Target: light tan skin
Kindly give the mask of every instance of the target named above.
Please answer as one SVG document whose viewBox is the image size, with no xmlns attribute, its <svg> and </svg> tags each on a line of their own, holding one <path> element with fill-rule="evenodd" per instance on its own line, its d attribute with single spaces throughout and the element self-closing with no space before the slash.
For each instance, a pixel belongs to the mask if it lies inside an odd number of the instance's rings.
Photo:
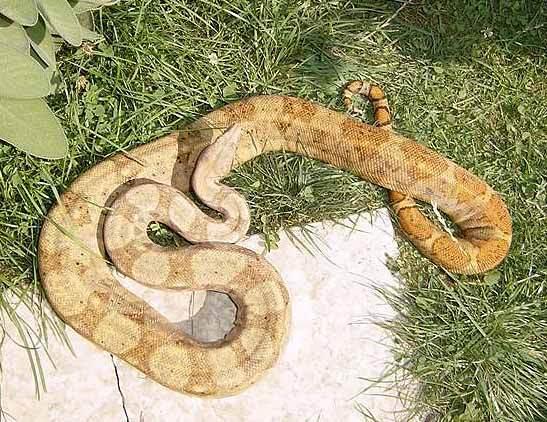
<svg viewBox="0 0 547 422">
<path fill-rule="evenodd" d="M 238 193 L 219 184 L 220 178 L 232 168 L 267 151 L 287 150 L 318 159 L 349 171 L 388 189 L 403 231 L 422 253 L 449 271 L 465 274 L 485 272 L 493 268 L 506 256 L 511 240 L 511 220 L 503 201 L 486 183 L 440 155 L 391 131 L 365 124 L 345 114 L 336 112 L 302 99 L 279 96 L 258 96 L 235 102 L 202 117 L 181 131 L 133 149 L 129 155 L 118 154 L 94 166 L 74 181 L 48 215 L 41 232 L 39 244 L 40 275 L 50 303 L 63 320 L 85 337 L 134 366 L 156 381 L 174 390 L 198 396 L 215 397 L 235 394 L 253 383 L 275 364 L 282 348 L 289 323 L 289 297 L 278 273 L 265 259 L 251 251 L 222 241 L 234 242 L 246 231 L 249 221 L 248 210 Z M 122 287 L 112 274 L 109 259 L 127 275 L 151 287 L 182 290 L 212 290 L 228 293 L 238 308 L 235 326 L 223 340 L 204 344 L 190 338 L 149 305 Z M 181 249 L 161 248 L 146 237 L 146 227 L 150 221 L 161 221 L 195 242 L 208 241 Z M 389 125 L 389 112 L 381 90 L 359 81 L 347 85 L 346 99 L 357 93 L 365 94 L 375 106 L 375 118 L 380 125 Z M 413 199 L 434 203 L 458 225 L 462 237 L 454 237 L 439 229 L 416 209 Z M 185 197 L 191 186 L 201 194 L 205 202 L 223 214 L 225 225 L 203 215 Z M 215 143 L 227 128 L 231 129 Z"/>
</svg>

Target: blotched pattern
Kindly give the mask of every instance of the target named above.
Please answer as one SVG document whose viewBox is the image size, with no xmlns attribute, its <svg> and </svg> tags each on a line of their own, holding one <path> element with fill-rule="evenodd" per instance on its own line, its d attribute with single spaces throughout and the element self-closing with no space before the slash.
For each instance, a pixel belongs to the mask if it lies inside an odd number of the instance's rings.
<svg viewBox="0 0 547 422">
<path fill-rule="evenodd" d="M 190 218 L 194 223 L 180 222 L 179 226 L 201 240 L 213 235 L 236 237 L 246 230 L 249 218 L 235 194 L 218 184 L 218 174 L 208 179 L 207 172 L 222 173 L 267 151 L 278 150 L 292 151 L 335 165 L 390 190 L 390 197 L 405 233 L 421 252 L 450 271 L 469 274 L 487 271 L 497 265 L 506 255 L 511 241 L 511 221 L 506 207 L 498 195 L 480 179 L 438 154 L 389 130 L 389 110 L 381 89 L 356 81 L 348 85 L 348 93 L 363 93 L 375 104 L 375 117 L 384 128 L 374 127 L 302 99 L 282 96 L 258 96 L 235 102 L 208 114 L 181 131 L 98 163 L 74 181 L 48 215 L 41 232 L 39 244 L 40 275 L 49 301 L 60 316 L 78 332 L 123 359 L 163 385 L 184 393 L 202 396 L 220 396 L 234 394 L 254 382 L 275 364 L 286 336 L 289 319 L 289 298 L 277 272 L 265 259 L 246 249 L 225 243 L 206 243 L 175 250 L 161 247 L 150 242 L 145 234 L 148 222 L 159 221 L 176 227 L 179 219 Z M 125 289 L 111 274 L 103 233 L 109 250 L 116 255 L 116 266 L 128 276 L 140 275 L 142 283 L 159 288 L 226 291 L 238 307 L 235 326 L 225 339 L 214 343 L 202 344 L 186 336 L 157 311 Z M 205 202 L 223 213 L 225 222 L 202 216 L 194 207 L 188 213 L 173 211 L 171 204 L 191 187 L 203 190 Z M 439 229 L 415 209 L 413 199 L 434 203 L 458 224 L 462 237 L 452 237 Z M 239 142 L 210 155 L 202 152 L 233 125 L 242 129 Z M 227 162 L 215 161 L 226 152 L 235 151 L 235 158 Z M 191 178 L 199 161 L 197 177 Z M 220 201 L 227 199 L 231 204 L 224 206 Z"/>
</svg>

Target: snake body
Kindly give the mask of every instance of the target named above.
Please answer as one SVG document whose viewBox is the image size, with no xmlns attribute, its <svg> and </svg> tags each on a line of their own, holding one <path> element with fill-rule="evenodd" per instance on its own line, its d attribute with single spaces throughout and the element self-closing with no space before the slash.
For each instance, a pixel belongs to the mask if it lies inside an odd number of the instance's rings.
<svg viewBox="0 0 547 422">
<path fill-rule="evenodd" d="M 253 383 L 275 364 L 286 337 L 290 317 L 289 297 L 277 272 L 265 259 L 251 251 L 225 242 L 233 242 L 247 230 L 249 217 L 235 192 L 221 189 L 218 179 L 232 168 L 265 152 L 283 150 L 305 155 L 347 170 L 366 180 L 387 188 L 402 229 L 421 252 L 449 271 L 466 274 L 484 272 L 496 266 L 506 256 L 511 240 L 511 220 L 506 207 L 498 194 L 482 180 L 435 152 L 384 127 L 375 127 L 303 99 L 284 96 L 256 96 L 231 103 L 200 118 L 181 131 L 135 148 L 128 154 L 119 153 L 93 166 L 74 181 L 49 212 L 41 231 L 39 243 L 39 268 L 44 289 L 51 304 L 60 317 L 82 335 L 167 387 L 187 394 L 215 397 L 235 394 Z M 187 336 L 151 306 L 122 287 L 114 276 L 108 258 L 125 274 L 147 285 L 162 289 L 210 290 L 228 293 L 238 308 L 235 326 L 224 339 L 210 343 L 201 343 Z M 147 239 L 146 228 L 150 221 L 162 221 L 199 244 L 179 249 L 161 248 Z M 414 199 L 436 204 L 460 229 L 459 237 L 446 233 L 421 214 L 415 206 Z M 207 217 L 181 197 L 193 186 L 203 192 L 205 202 L 223 213 L 227 226 Z M 389 116 L 388 107 L 382 108 L 383 93 L 379 89 L 356 82 L 347 86 L 350 93 L 363 93 L 375 103 L 375 115 L 380 123 Z M 229 152 L 223 160 L 223 151 L 208 155 L 227 127 L 233 127 L 227 135 Z"/>
</svg>

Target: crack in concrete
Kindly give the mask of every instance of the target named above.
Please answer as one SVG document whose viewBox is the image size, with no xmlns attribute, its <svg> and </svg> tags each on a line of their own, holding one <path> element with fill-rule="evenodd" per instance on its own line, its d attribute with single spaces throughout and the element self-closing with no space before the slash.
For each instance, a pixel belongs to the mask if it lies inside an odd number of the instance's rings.
<svg viewBox="0 0 547 422">
<path fill-rule="evenodd" d="M 112 354 L 110 354 L 115 373 L 117 386 L 121 399 L 122 407 L 125 415 L 126 421 L 126 422 L 130 422 L 125 403 L 125 398 L 121 388 L 119 375 L 117 366 L 115 362 L 114 357 Z"/>
</svg>

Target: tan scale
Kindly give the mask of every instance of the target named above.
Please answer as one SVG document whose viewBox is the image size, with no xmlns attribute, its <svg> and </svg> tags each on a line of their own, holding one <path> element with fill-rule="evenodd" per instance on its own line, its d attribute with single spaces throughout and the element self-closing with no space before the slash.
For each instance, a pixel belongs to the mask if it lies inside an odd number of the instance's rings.
<svg viewBox="0 0 547 422">
<path fill-rule="evenodd" d="M 180 392 L 205 397 L 233 395 L 260 379 L 277 361 L 288 332 L 290 317 L 289 296 L 278 273 L 264 258 L 251 251 L 231 244 L 246 234 L 251 216 L 242 196 L 219 182 L 234 167 L 268 151 L 288 150 L 332 164 L 388 189 L 391 203 L 403 230 L 420 252 L 450 272 L 469 274 L 485 272 L 497 266 L 507 253 L 511 242 L 511 218 L 500 196 L 482 180 L 433 151 L 392 131 L 389 107 L 382 89 L 361 81 L 351 81 L 344 92 L 344 103 L 350 108 L 352 95 L 361 94 L 368 98 L 374 107 L 376 124 L 372 126 L 304 99 L 282 96 L 256 96 L 232 103 L 203 116 L 185 129 L 100 162 L 78 177 L 50 210 L 42 228 L 39 243 L 39 266 L 41 279 L 49 301 L 62 319 L 85 337 L 139 369 L 157 382 Z M 178 290 L 211 290 L 227 293 L 238 308 L 234 327 L 222 340 L 204 344 L 188 336 L 143 300 L 126 290 L 112 274 L 112 267 L 150 287 Z M 161 221 L 195 244 L 181 249 L 160 247 L 150 240 L 145 231 L 151 221 Z M 457 237 L 440 229 L 416 209 L 414 199 L 434 203 L 460 227 Z M 222 213 L 222 221 L 204 215 L 185 195 L 192 188 L 204 203 Z"/>
</svg>

